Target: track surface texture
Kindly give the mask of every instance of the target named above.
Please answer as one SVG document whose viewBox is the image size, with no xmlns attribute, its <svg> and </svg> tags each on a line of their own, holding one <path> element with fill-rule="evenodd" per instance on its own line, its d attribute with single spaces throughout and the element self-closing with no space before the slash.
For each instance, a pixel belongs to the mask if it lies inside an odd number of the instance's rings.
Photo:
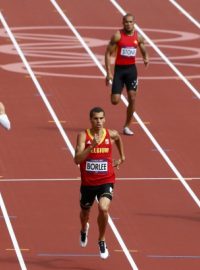
<svg viewBox="0 0 200 270">
<path fill-rule="evenodd" d="M 121 0 L 117 1 L 121 11 L 110 0 L 60 0 L 54 1 L 0 0 L 1 19 L 0 26 L 0 71 L 1 83 L 0 100 L 4 103 L 12 125 L 11 131 L 0 129 L 0 191 L 11 225 L 7 223 L 2 201 L 0 205 L 0 269 L 5 270 L 51 270 L 111 270 L 115 269 L 122 270 L 200 270 L 200 236 L 199 232 L 200 216 L 200 163 L 199 159 L 200 147 L 200 100 L 190 86 L 199 93 L 200 85 L 200 29 L 168 0 Z M 79 193 L 80 179 L 79 168 L 72 162 L 77 133 L 89 126 L 88 110 L 97 105 L 103 107 L 106 112 L 106 126 L 117 130 L 121 133 L 126 153 L 126 161 L 116 173 L 117 179 L 106 238 L 110 254 L 109 258 L 103 262 L 99 257 L 97 242 L 97 204 L 92 210 L 88 245 L 84 250 L 79 245 Z M 136 54 L 139 77 L 139 88 L 136 109 L 132 124 L 135 134 L 131 137 L 123 136 L 122 131 L 126 110 L 124 102 L 114 107 L 110 102 L 110 87 L 106 87 L 103 73 L 105 48 L 112 34 L 121 27 L 122 11 L 134 13 L 139 27 L 182 75 L 184 80 L 170 67 L 147 40 L 146 45 L 150 58 L 149 68 L 144 67 L 140 53 Z M 178 0 L 179 5 L 199 22 L 199 0 Z M 88 52 L 67 23 L 67 18 L 92 54 Z M 20 51 L 31 70 L 28 70 L 20 55 Z M 91 54 L 96 58 L 102 69 L 91 59 Z M 17 49 L 13 42 L 11 36 L 16 40 Z M 4 21 L 11 32 L 9 36 Z M 19 245 L 14 245 L 13 236 Z M 58 12 L 57 5 L 63 13 Z"/>
</svg>

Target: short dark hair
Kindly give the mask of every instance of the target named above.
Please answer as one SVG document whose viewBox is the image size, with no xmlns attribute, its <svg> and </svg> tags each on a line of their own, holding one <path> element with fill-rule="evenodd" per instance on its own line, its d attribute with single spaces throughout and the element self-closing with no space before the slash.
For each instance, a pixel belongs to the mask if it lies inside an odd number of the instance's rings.
<svg viewBox="0 0 200 270">
<path fill-rule="evenodd" d="M 123 18 L 123 23 L 127 17 L 132 17 L 134 21 L 135 18 L 133 14 L 132 13 L 128 13 L 124 15 Z"/>
<path fill-rule="evenodd" d="M 91 120 L 91 118 L 92 118 L 94 113 L 98 113 L 103 112 L 104 116 L 105 115 L 105 111 L 100 107 L 95 107 L 91 109 L 89 115 Z"/>
</svg>

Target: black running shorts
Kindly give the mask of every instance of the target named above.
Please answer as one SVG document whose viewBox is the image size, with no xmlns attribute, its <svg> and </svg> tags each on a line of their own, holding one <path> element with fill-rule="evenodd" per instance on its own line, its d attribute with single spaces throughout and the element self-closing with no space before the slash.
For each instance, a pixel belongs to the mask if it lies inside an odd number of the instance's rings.
<svg viewBox="0 0 200 270">
<path fill-rule="evenodd" d="M 138 82 L 137 77 L 137 69 L 135 64 L 131 65 L 115 65 L 114 76 L 112 86 L 112 94 L 121 94 L 121 93 L 123 89 L 125 85 L 127 90 L 127 91 L 132 90 L 136 91 L 137 89 Z"/>
<path fill-rule="evenodd" d="M 90 208 L 93 204 L 96 197 L 97 197 L 98 201 L 101 197 L 106 197 L 112 201 L 114 184 L 110 183 L 107 184 L 105 184 L 97 186 L 83 186 L 81 185 L 80 189 L 80 193 L 81 197 L 80 198 L 80 204 L 81 208 L 86 209 Z"/>
</svg>

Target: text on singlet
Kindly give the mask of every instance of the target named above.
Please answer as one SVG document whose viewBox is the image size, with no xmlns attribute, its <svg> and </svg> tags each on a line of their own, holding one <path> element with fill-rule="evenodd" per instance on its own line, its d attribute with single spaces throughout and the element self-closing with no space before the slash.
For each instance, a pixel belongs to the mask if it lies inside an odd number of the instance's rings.
<svg viewBox="0 0 200 270">
<path fill-rule="evenodd" d="M 86 163 L 86 168 L 85 168 L 87 172 L 94 173 L 106 173 L 108 170 L 108 164 L 107 160 L 87 160 Z"/>
<path fill-rule="evenodd" d="M 134 57 L 136 54 L 136 48 L 132 47 L 125 47 L 121 48 L 121 55 L 127 57 Z"/>
</svg>

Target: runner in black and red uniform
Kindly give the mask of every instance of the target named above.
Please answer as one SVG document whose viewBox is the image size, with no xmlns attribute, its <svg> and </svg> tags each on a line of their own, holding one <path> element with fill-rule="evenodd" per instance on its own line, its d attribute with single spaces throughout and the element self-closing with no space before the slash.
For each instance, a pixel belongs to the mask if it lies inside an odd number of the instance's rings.
<svg viewBox="0 0 200 270">
<path fill-rule="evenodd" d="M 123 129 L 123 133 L 127 135 L 133 135 L 133 132 L 130 128 L 132 117 L 135 110 L 135 101 L 138 82 L 137 75 L 137 69 L 135 64 L 136 60 L 136 56 L 137 46 L 140 49 L 143 59 L 145 66 L 147 66 L 149 61 L 147 52 L 144 44 L 144 40 L 142 36 L 134 29 L 134 16 L 128 12 L 123 18 L 123 29 L 117 31 L 111 39 L 107 47 L 105 55 L 105 64 L 107 72 L 106 83 L 108 86 L 112 81 L 112 87 L 111 102 L 115 105 L 119 103 L 124 85 L 126 86 L 128 97 L 128 103 L 127 112 L 125 124 Z M 114 76 L 112 75 L 111 66 L 111 56 L 116 53 L 115 67 L 114 72 Z"/>
<path fill-rule="evenodd" d="M 90 209 L 96 197 L 99 203 L 98 206 L 99 211 L 98 218 L 99 235 L 98 242 L 100 253 L 100 257 L 105 260 L 109 255 L 105 240 L 105 233 L 108 220 L 108 211 L 112 198 L 115 179 L 114 167 L 118 167 L 125 159 L 122 141 L 118 132 L 114 130 L 106 129 L 103 127 L 105 122 L 105 114 L 103 108 L 95 107 L 90 112 L 91 128 L 84 131 L 78 134 L 74 160 L 76 164 L 80 164 L 81 178 L 81 189 L 80 187 L 81 195 L 80 203 L 81 209 L 80 215 L 81 227 L 81 232 L 80 243 L 83 248 L 87 245 L 87 237 L 89 226 L 89 219 Z M 120 158 L 116 160 L 112 161 L 112 145 L 115 141 Z"/>
</svg>

